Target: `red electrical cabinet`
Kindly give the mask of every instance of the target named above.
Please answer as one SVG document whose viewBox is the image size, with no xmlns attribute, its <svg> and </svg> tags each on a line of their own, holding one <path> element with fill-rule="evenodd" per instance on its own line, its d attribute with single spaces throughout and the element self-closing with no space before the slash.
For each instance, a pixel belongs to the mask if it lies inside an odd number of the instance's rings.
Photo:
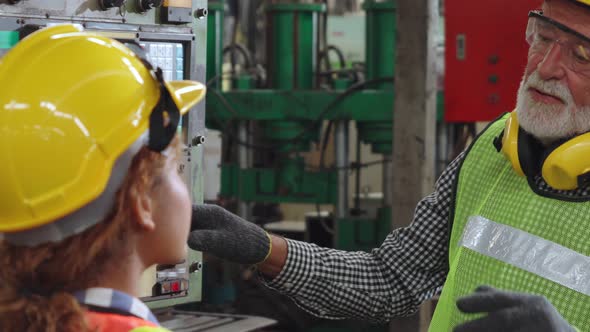
<svg viewBox="0 0 590 332">
<path fill-rule="evenodd" d="M 529 11 L 540 8 L 541 0 L 500 0 L 484 1 L 462 0 L 445 0 L 445 42 L 445 119 L 449 122 L 468 122 L 491 121 L 504 112 L 512 111 L 516 104 L 517 91 L 524 72 L 527 59 L 528 47 L 525 38 L 525 34 Z"/>
</svg>

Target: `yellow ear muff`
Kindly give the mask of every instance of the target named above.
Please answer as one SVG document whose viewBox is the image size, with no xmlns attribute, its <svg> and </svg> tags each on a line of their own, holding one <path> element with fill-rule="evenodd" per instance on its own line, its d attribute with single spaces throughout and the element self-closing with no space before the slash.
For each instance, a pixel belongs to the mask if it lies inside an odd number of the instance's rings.
<svg viewBox="0 0 590 332">
<path fill-rule="evenodd" d="M 590 183 L 590 133 L 586 133 L 572 139 L 561 145 L 551 152 L 548 157 L 544 160 L 541 172 L 543 178 L 547 183 L 551 187 L 558 190 L 573 190 L 585 183 Z M 515 172 L 521 176 L 525 176 L 520 161 L 518 150 L 519 125 L 516 112 L 512 112 L 506 122 L 504 133 L 502 140 L 502 147 L 501 151 L 507 160 L 509 160 Z"/>
<path fill-rule="evenodd" d="M 501 151 L 505 157 L 509 160 L 515 172 L 521 176 L 525 176 L 521 166 L 518 153 L 518 138 L 519 126 L 517 116 L 515 111 L 513 111 L 507 120 L 502 141 L 502 147 Z"/>
<path fill-rule="evenodd" d="M 590 132 L 576 137 L 568 141 L 557 148 L 548 156 L 543 164 L 542 171 L 542 175 L 546 182 L 553 188 L 560 190 L 572 190 L 577 188 L 582 184 L 590 180 Z"/>
</svg>

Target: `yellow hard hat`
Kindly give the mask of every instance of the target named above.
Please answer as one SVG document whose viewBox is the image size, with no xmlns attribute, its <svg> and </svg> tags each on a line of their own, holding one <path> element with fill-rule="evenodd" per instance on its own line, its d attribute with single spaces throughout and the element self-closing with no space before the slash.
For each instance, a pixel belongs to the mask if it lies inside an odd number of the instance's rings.
<svg viewBox="0 0 590 332">
<path fill-rule="evenodd" d="M 590 6 L 590 0 L 570 0 L 587 6 Z"/>
<path fill-rule="evenodd" d="M 106 37 L 82 31 L 72 25 L 59 25 L 35 32 L 20 42 L 0 60 L 0 168 L 0 232 L 16 232 L 40 227 L 76 211 L 100 195 L 109 179 L 114 161 L 149 128 L 151 148 L 161 151 L 169 143 L 177 129 L 156 119 L 184 114 L 204 96 L 205 88 L 202 84 L 190 81 L 164 82 L 160 70 L 155 70 L 125 45 Z M 154 137 L 154 132 L 172 137 Z"/>
</svg>

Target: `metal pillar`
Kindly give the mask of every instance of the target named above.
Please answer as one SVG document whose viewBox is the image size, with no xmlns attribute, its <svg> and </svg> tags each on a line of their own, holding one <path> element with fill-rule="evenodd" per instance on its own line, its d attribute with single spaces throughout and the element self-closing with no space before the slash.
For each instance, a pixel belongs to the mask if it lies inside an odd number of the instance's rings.
<svg viewBox="0 0 590 332">
<path fill-rule="evenodd" d="M 384 160 L 389 160 L 390 162 L 383 163 L 382 170 L 382 179 L 383 205 L 386 206 L 391 207 L 392 198 L 393 194 L 393 171 L 392 164 L 391 159 L 392 161 L 392 155 L 384 154 L 383 157 Z"/>
<path fill-rule="evenodd" d="M 435 59 L 436 55 L 436 33 L 439 5 L 437 0 L 397 0 L 397 50 L 395 60 L 395 84 L 393 156 L 393 189 L 392 202 L 393 228 L 405 227 L 412 222 L 415 208 L 420 199 L 433 190 L 434 182 L 435 133 L 436 117 L 436 100 L 437 96 Z M 402 332 L 426 331 L 431 318 L 431 302 L 426 302 L 421 308 L 418 315 L 393 319 L 389 331 Z"/>
<path fill-rule="evenodd" d="M 336 209 L 336 219 L 342 219 L 348 217 L 348 213 L 349 209 L 348 204 L 348 169 L 347 169 L 349 162 L 349 124 L 347 120 L 339 120 L 335 122 L 335 156 L 336 166 L 338 170 L 338 191 Z"/>
<path fill-rule="evenodd" d="M 244 170 L 250 168 L 250 149 L 243 143 L 248 143 L 248 121 L 241 121 L 238 125 L 238 139 L 242 143 L 238 145 L 238 162 L 240 169 Z M 249 220 L 250 216 L 250 203 L 240 200 L 238 207 L 238 215 L 247 220 Z M 241 186 L 244 186 L 242 179 L 240 179 L 240 192 L 242 192 Z"/>
<path fill-rule="evenodd" d="M 221 89 L 223 79 L 219 76 L 222 75 L 222 66 L 223 58 L 222 54 L 223 50 L 223 41 L 224 5 L 224 1 L 218 1 L 210 1 L 208 5 L 209 14 L 207 19 L 208 23 L 207 50 L 207 71 L 206 78 L 211 87 L 218 89 Z"/>
<path fill-rule="evenodd" d="M 314 73 L 316 69 L 318 54 L 317 48 L 319 15 L 326 10 L 325 5 L 315 3 L 307 4 L 288 1 L 288 3 L 271 4 L 267 5 L 268 25 L 267 36 L 269 43 L 267 58 L 269 70 L 269 80 L 271 88 L 288 90 L 297 89 L 310 89 L 314 87 L 315 79 Z"/>
<path fill-rule="evenodd" d="M 367 79 L 373 79 L 391 76 L 394 74 L 395 62 L 390 60 L 395 56 L 396 42 L 394 37 L 396 30 L 396 23 L 397 19 L 395 14 L 397 6 L 395 0 L 378 1 L 372 0 L 368 0 L 363 3 L 363 8 L 366 13 L 366 42 L 365 46 L 366 58 L 366 71 Z M 381 84 L 381 88 L 390 88 L 394 82 Z M 384 43 L 385 40 L 392 41 L 388 43 Z"/>
</svg>

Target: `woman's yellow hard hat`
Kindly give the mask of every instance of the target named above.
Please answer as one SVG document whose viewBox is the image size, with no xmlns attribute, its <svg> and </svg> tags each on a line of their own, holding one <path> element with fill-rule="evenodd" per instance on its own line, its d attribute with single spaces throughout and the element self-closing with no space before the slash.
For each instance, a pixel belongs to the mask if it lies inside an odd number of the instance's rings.
<svg viewBox="0 0 590 332">
<path fill-rule="evenodd" d="M 46 225 L 79 209 L 100 195 L 109 179 L 114 161 L 149 128 L 151 148 L 162 151 L 177 130 L 157 119 L 187 113 L 205 94 L 205 88 L 202 84 L 190 81 L 164 82 L 160 70 L 155 70 L 128 47 L 112 39 L 80 30 L 72 25 L 59 25 L 35 32 L 20 42 L 0 60 L 0 163 L 0 232 L 6 233 L 27 230 Z"/>
</svg>

